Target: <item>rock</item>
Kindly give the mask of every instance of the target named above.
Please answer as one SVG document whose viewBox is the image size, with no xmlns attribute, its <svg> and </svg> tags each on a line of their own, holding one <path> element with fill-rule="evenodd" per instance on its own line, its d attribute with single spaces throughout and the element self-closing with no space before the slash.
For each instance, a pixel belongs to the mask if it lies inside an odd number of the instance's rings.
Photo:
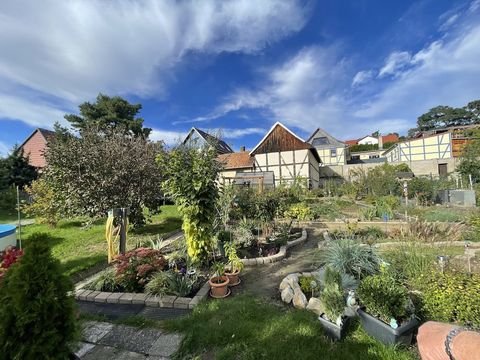
<svg viewBox="0 0 480 360">
<path fill-rule="evenodd" d="M 281 293 L 281 297 L 282 301 L 288 304 L 291 302 L 294 296 L 294 292 L 291 287 L 290 288 L 289 286 L 284 289 L 283 289 Z"/>
<path fill-rule="evenodd" d="M 299 309 L 305 309 L 307 305 L 307 301 L 306 297 L 301 290 L 294 292 L 293 301 L 294 308 L 295 307 Z"/>
<path fill-rule="evenodd" d="M 318 315 L 320 315 L 324 313 L 325 312 L 325 308 L 323 303 L 320 299 L 313 297 L 309 300 L 307 307 L 306 308 L 306 309 L 311 311 Z"/>
<path fill-rule="evenodd" d="M 279 289 L 281 291 L 283 291 L 286 287 L 290 287 L 293 289 L 299 286 L 298 283 L 299 279 L 298 274 L 290 274 L 285 277 L 280 284 Z"/>
</svg>

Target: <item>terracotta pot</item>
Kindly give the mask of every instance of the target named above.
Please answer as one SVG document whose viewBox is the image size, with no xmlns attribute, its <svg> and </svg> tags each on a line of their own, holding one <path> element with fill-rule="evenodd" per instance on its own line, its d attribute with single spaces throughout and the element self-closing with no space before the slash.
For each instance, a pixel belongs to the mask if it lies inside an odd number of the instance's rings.
<svg viewBox="0 0 480 360">
<path fill-rule="evenodd" d="M 211 288 L 210 295 L 215 298 L 222 298 L 227 297 L 230 293 L 230 291 L 228 287 L 229 283 L 229 279 L 226 275 L 218 277 L 219 276 L 213 277 L 209 280 L 209 284 Z"/>
<path fill-rule="evenodd" d="M 225 271 L 225 275 L 228 277 L 229 281 L 229 286 L 235 286 L 239 284 L 240 284 L 241 281 L 239 277 L 240 272 L 241 271 L 237 270 L 233 272 L 231 272 Z"/>
</svg>

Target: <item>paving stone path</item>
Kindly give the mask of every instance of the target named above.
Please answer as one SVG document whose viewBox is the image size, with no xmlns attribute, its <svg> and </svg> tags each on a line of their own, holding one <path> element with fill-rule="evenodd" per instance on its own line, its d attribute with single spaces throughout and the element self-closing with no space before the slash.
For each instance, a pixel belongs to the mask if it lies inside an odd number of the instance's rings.
<svg viewBox="0 0 480 360">
<path fill-rule="evenodd" d="M 105 322 L 88 321 L 84 323 L 82 333 L 82 340 L 79 348 L 76 353 L 82 360 L 134 360 L 141 359 L 162 360 L 169 359 L 178 350 L 184 335 L 173 333 L 166 333 L 158 329 L 141 329 L 134 327 L 122 325 L 117 325 Z"/>
</svg>

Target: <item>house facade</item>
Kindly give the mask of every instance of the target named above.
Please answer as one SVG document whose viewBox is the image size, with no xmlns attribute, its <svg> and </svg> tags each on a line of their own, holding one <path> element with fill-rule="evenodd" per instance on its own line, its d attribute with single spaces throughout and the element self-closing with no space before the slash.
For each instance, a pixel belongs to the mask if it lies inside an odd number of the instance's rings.
<svg viewBox="0 0 480 360">
<path fill-rule="evenodd" d="M 299 178 L 303 178 L 307 179 L 309 188 L 317 188 L 319 184 L 319 166 L 320 158 L 316 149 L 310 144 L 295 134 L 282 124 L 277 121 L 272 127 L 262 140 L 258 143 L 250 153 L 254 158 L 255 174 L 264 173 L 273 175 L 273 185 L 287 184 L 295 182 Z"/>
<path fill-rule="evenodd" d="M 320 166 L 341 165 L 345 165 L 350 158 L 348 147 L 345 143 L 338 140 L 332 136 L 322 129 L 318 128 L 309 138 L 307 141 L 309 143 L 316 149 L 320 159 Z"/>
<path fill-rule="evenodd" d="M 35 167 L 40 170 L 44 168 L 46 165 L 45 153 L 47 146 L 48 141 L 53 138 L 55 133 L 52 131 L 41 128 L 37 128 L 20 146 L 19 148 L 23 151 L 23 155 L 28 158 L 28 161 L 30 165 Z"/>
</svg>

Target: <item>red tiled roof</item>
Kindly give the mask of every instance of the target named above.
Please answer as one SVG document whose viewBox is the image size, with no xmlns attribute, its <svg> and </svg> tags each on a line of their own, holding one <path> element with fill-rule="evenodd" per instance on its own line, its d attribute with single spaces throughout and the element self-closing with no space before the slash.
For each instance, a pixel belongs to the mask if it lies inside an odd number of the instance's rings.
<svg viewBox="0 0 480 360">
<path fill-rule="evenodd" d="M 242 151 L 240 152 L 222 154 L 217 157 L 220 163 L 222 163 L 224 169 L 250 168 L 252 168 L 254 164 L 254 160 L 247 151 Z"/>
<path fill-rule="evenodd" d="M 383 143 L 386 144 L 384 143 L 394 142 L 398 142 L 399 140 L 399 139 L 398 135 L 394 134 L 387 134 L 389 135 L 382 136 Z"/>
<path fill-rule="evenodd" d="M 358 144 L 358 140 L 354 139 L 355 140 L 347 140 L 345 142 L 344 140 L 345 144 L 350 145 L 354 145 Z"/>
</svg>

